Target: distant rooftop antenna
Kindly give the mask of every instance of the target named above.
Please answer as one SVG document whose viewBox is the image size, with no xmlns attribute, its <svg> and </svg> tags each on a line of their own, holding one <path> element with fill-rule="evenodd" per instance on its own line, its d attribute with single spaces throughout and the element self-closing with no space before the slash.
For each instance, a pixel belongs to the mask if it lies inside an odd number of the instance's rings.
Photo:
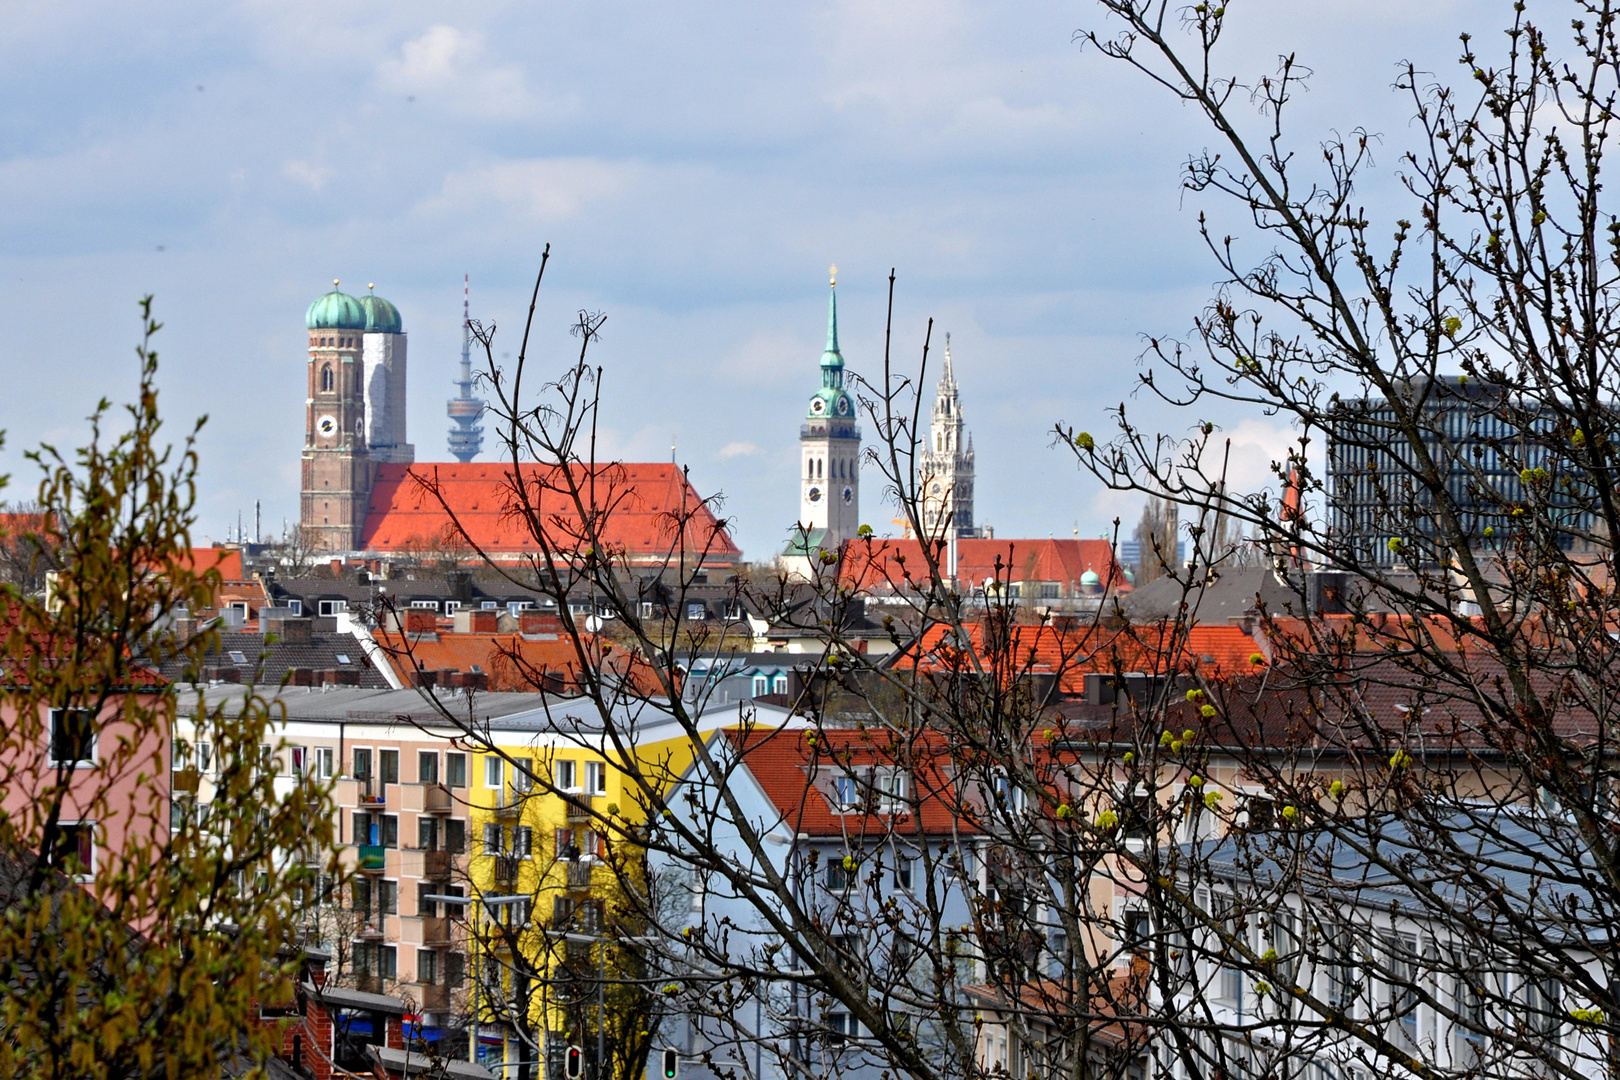
<svg viewBox="0 0 1620 1080">
<path fill-rule="evenodd" d="M 472 393 L 474 382 L 471 366 L 470 295 L 470 275 L 464 275 L 463 345 L 461 355 L 460 378 L 454 381 L 461 392 L 447 403 L 447 413 L 452 423 L 448 437 L 448 447 L 450 454 L 462 463 L 470 462 L 482 449 L 484 430 L 481 421 L 486 405 L 485 401 L 475 397 Z"/>
</svg>

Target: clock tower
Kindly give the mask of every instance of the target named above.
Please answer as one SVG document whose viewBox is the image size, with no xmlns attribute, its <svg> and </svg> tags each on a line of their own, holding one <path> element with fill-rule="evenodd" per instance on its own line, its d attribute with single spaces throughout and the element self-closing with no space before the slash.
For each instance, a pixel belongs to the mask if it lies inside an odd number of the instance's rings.
<svg viewBox="0 0 1620 1080">
<path fill-rule="evenodd" d="M 304 544 L 316 551 L 348 552 L 357 549 L 372 485 L 374 466 L 369 453 L 365 418 L 364 347 L 368 312 L 359 299 L 339 291 L 336 279 L 333 290 L 317 299 L 307 310 L 308 354 L 305 443 L 302 458 L 301 520 Z"/>
<path fill-rule="evenodd" d="M 836 266 L 831 271 L 826 345 L 820 361 L 821 386 L 809 401 L 800 431 L 800 497 L 799 530 L 805 535 L 805 547 L 836 551 L 842 542 L 854 538 L 859 527 L 859 477 L 860 433 L 856 420 L 856 403 L 845 387 L 845 363 L 838 344 L 836 294 Z"/>
<path fill-rule="evenodd" d="M 984 531 L 974 526 L 974 477 L 975 455 L 971 435 L 966 433 L 957 384 L 954 375 L 949 332 L 945 337 L 944 362 L 931 415 L 929 441 L 921 456 L 922 509 L 923 525 L 928 537 L 935 539 L 981 537 Z"/>
</svg>

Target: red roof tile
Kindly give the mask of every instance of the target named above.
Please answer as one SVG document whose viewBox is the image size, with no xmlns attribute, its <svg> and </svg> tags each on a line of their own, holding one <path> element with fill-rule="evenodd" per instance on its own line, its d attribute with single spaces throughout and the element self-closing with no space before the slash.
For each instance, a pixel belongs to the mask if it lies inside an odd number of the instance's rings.
<svg viewBox="0 0 1620 1080">
<path fill-rule="evenodd" d="M 794 831 L 808 835 L 877 837 L 892 834 L 940 834 L 979 831 L 956 811 L 961 796 L 953 791 L 948 746 L 943 734 L 923 731 L 897 747 L 878 742 L 884 734 L 857 730 L 784 728 L 780 729 L 728 729 L 724 735 L 779 812 Z M 908 771 L 921 820 L 913 820 L 909 813 L 896 815 L 835 810 L 831 798 L 833 781 L 868 766 L 904 764 Z"/>
<path fill-rule="evenodd" d="M 214 546 L 216 547 L 192 548 L 178 560 L 199 575 L 211 569 L 217 569 L 223 581 L 243 581 L 243 569 L 240 549 Z"/>
<path fill-rule="evenodd" d="M 523 516 L 511 465 L 477 462 L 378 466 L 360 544 L 364 550 L 382 552 L 443 545 L 460 546 L 450 512 L 478 547 L 492 555 L 517 555 L 539 551 Z M 633 560 L 660 559 L 676 545 L 677 521 L 685 514 L 685 547 L 690 554 L 702 553 L 717 563 L 736 562 L 741 555 L 722 523 L 702 501 L 678 466 L 666 463 L 600 465 L 596 471 L 596 506 L 607 513 L 604 541 Z M 531 464 L 521 466 L 522 487 L 561 547 L 579 536 L 580 518 L 561 488 L 565 478 L 558 466 Z"/>
<path fill-rule="evenodd" d="M 1111 543 L 1101 539 L 994 539 L 962 539 L 957 541 L 956 580 L 965 587 L 979 585 L 993 577 L 1006 582 L 1057 582 L 1068 592 L 1078 585 L 1085 571 L 1095 571 L 1104 585 L 1119 593 L 1130 590 L 1122 571 L 1114 561 Z M 925 578 L 928 573 L 921 542 L 914 539 L 862 539 L 844 545 L 839 577 L 858 590 L 894 590 L 909 580 Z M 944 542 L 940 540 L 938 558 L 942 575 L 945 571 Z"/>
<path fill-rule="evenodd" d="M 1222 679 L 1253 672 L 1258 666 L 1252 661 L 1260 649 L 1255 639 L 1237 626 L 1193 626 L 1180 635 L 1168 624 L 1115 628 L 1100 624 L 1071 629 L 1019 623 L 1010 627 L 1004 668 L 1016 674 L 1030 672 L 1057 673 L 1060 692 L 1070 696 L 1083 693 L 1086 673 L 1159 673 L 1196 671 L 1205 678 Z M 985 653 L 985 636 L 982 624 L 965 626 L 971 646 L 958 645 L 950 627 L 935 625 L 925 634 L 916 652 L 924 669 L 968 670 L 976 659 L 986 668 L 992 667 L 992 658 Z"/>
</svg>

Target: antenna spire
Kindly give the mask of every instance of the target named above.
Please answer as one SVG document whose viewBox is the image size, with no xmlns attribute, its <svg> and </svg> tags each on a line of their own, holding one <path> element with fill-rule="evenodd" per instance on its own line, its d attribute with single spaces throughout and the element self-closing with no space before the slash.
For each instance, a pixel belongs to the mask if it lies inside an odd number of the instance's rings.
<svg viewBox="0 0 1620 1080">
<path fill-rule="evenodd" d="M 487 404 L 483 400 L 475 397 L 472 392 L 475 381 L 471 368 L 470 291 L 470 275 L 464 275 L 463 318 L 463 341 L 460 366 L 460 378 L 453 381 L 461 392 L 447 403 L 447 413 L 452 423 L 448 439 L 448 447 L 452 456 L 462 463 L 470 462 L 482 449 L 484 431 L 481 420 Z"/>
</svg>

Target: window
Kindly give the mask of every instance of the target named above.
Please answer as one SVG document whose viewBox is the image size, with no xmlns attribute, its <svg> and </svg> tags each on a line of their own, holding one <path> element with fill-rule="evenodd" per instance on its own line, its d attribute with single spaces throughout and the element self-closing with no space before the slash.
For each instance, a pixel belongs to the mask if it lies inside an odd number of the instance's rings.
<svg viewBox="0 0 1620 1080">
<path fill-rule="evenodd" d="M 466 822 L 462 819 L 450 819 L 445 822 L 445 850 L 457 854 L 466 852 Z"/>
<path fill-rule="evenodd" d="M 485 823 L 483 827 L 483 845 L 484 853 L 488 855 L 499 855 L 502 850 L 502 827 L 496 823 Z"/>
<path fill-rule="evenodd" d="M 752 692 L 754 697 L 764 697 L 768 692 L 769 681 L 767 677 L 763 675 L 755 675 L 752 681 Z"/>
<path fill-rule="evenodd" d="M 320 779 L 330 779 L 334 776 L 335 758 L 334 748 L 330 747 L 318 747 L 313 750 L 313 761 L 314 775 Z"/>
<path fill-rule="evenodd" d="M 825 1014 L 824 1019 L 829 1032 L 828 1042 L 833 1045 L 840 1045 L 847 1038 L 855 1038 L 859 1033 L 859 1024 L 850 1013 L 843 1012 L 833 1012 Z"/>
<path fill-rule="evenodd" d="M 1152 829 L 1154 804 L 1152 795 L 1144 788 L 1139 787 L 1132 791 L 1120 793 L 1120 805 L 1123 819 L 1122 824 L 1122 835 L 1126 840 L 1145 841 L 1149 838 Z"/>
<path fill-rule="evenodd" d="M 291 776 L 300 777 L 305 774 L 307 750 L 302 747 L 289 747 L 290 768 Z"/>
<path fill-rule="evenodd" d="M 213 773 L 214 765 L 213 746 L 206 742 L 198 742 L 195 746 L 195 755 L 196 765 L 200 773 L 207 775 Z"/>
<path fill-rule="evenodd" d="M 642 601 L 639 605 L 639 617 L 644 620 L 654 618 L 654 603 L 647 601 Z"/>
<path fill-rule="evenodd" d="M 878 813 L 901 813 L 908 807 L 909 789 L 909 777 L 906 771 L 900 768 L 877 768 L 873 773 Z"/>
<path fill-rule="evenodd" d="M 337 663 L 342 666 L 347 666 L 352 665 L 352 660 L 348 654 L 340 652 L 335 654 L 335 658 Z"/>
<path fill-rule="evenodd" d="M 498 610 L 500 606 L 499 601 L 489 600 L 483 600 L 480 604 L 480 610 Z"/>
<path fill-rule="evenodd" d="M 512 787 L 514 791 L 527 793 L 532 790 L 534 774 L 533 769 L 533 758 L 515 758 L 512 763 Z"/>
<path fill-rule="evenodd" d="M 90 822 L 58 822 L 56 840 L 50 851 L 49 864 L 65 873 L 86 877 L 94 873 L 94 824 Z"/>
<path fill-rule="evenodd" d="M 572 791 L 577 790 L 577 775 L 576 762 L 572 760 L 555 760 L 554 767 L 555 786 L 559 789 L 565 791 Z"/>
<path fill-rule="evenodd" d="M 1060 597 L 1060 588 L 1059 583 L 1053 582 L 1040 583 L 1040 598 L 1045 599 L 1056 599 Z"/>
<path fill-rule="evenodd" d="M 826 887 L 831 892 L 841 893 L 849 890 L 852 884 L 853 874 L 850 869 L 853 864 L 853 858 L 849 856 L 841 856 L 836 852 L 831 852 L 826 867 Z"/>
<path fill-rule="evenodd" d="M 993 780 L 993 796 L 996 806 L 1006 811 L 1015 813 L 1021 811 L 1024 806 L 1024 793 L 1010 777 L 1005 775 L 1000 775 Z"/>
<path fill-rule="evenodd" d="M 432 610 L 437 611 L 440 603 L 436 600 L 413 600 L 410 604 L 410 608 L 418 610 Z"/>
<path fill-rule="evenodd" d="M 436 751 L 420 751 L 418 757 L 418 782 L 424 784 L 430 784 L 437 783 L 439 779 L 439 757 Z"/>
<path fill-rule="evenodd" d="M 370 881 L 364 878 L 358 878 L 351 879 L 351 908 L 365 921 L 370 921 L 372 910 L 372 890 Z"/>
<path fill-rule="evenodd" d="M 1122 947 L 1134 956 L 1147 957 L 1151 954 L 1151 923 L 1148 911 L 1137 909 L 1128 909 L 1122 913 L 1123 937 Z"/>
<path fill-rule="evenodd" d="M 699 602 L 695 602 L 687 604 L 687 618 L 691 621 L 703 621 L 706 617 L 706 610 L 705 605 Z"/>
<path fill-rule="evenodd" d="M 1213 911 L 1218 921 L 1220 937 L 1213 945 L 1222 955 L 1228 952 L 1228 942 L 1242 940 L 1242 926 L 1235 898 L 1227 894 L 1216 894 Z M 1219 970 L 1218 997 L 1236 1006 L 1241 1014 L 1242 1008 L 1242 972 L 1239 968 L 1227 966 Z"/>
<path fill-rule="evenodd" d="M 292 599 L 287 601 L 286 605 L 290 614 L 294 617 L 301 617 L 303 614 L 303 605 L 301 600 L 297 599 Z"/>
<path fill-rule="evenodd" d="M 485 786 L 493 788 L 500 788 L 503 784 L 503 760 L 497 756 L 492 754 L 485 757 Z"/>
<path fill-rule="evenodd" d="M 439 903 L 428 898 L 433 895 L 441 895 L 439 892 L 440 886 L 427 882 L 417 882 L 417 916 L 425 918 L 437 917 L 439 913 Z"/>
<path fill-rule="evenodd" d="M 1385 937 L 1387 960 L 1389 1001 L 1392 1013 L 1398 1024 L 1397 1033 L 1409 1047 L 1416 1047 L 1418 1036 L 1418 987 L 1417 940 L 1413 935 L 1393 934 Z"/>
<path fill-rule="evenodd" d="M 379 752 L 380 779 L 383 784 L 397 784 L 399 780 L 399 750 L 384 749 Z"/>
<path fill-rule="evenodd" d="M 417 949 L 417 983 L 424 985 L 435 985 L 438 981 L 437 955 L 432 949 Z"/>
<path fill-rule="evenodd" d="M 894 881 L 895 887 L 909 892 L 913 887 L 913 868 L 916 860 L 906 855 L 896 855 Z"/>
<path fill-rule="evenodd" d="M 459 988 L 463 986 L 465 979 L 466 954 L 462 952 L 450 952 L 445 955 L 444 974 L 444 983 L 452 988 Z"/>
<path fill-rule="evenodd" d="M 398 815 L 384 815 L 381 819 L 381 845 L 386 848 L 398 848 Z"/>
<path fill-rule="evenodd" d="M 1325 928 L 1324 937 L 1327 941 L 1328 965 L 1328 1002 L 1346 1013 L 1351 1013 L 1360 991 L 1359 978 L 1354 950 L 1354 940 L 1348 927 L 1342 924 L 1332 924 Z"/>
<path fill-rule="evenodd" d="M 529 858 L 532 852 L 532 828 L 528 826 L 516 826 L 513 831 L 513 855 L 518 858 Z"/>
<path fill-rule="evenodd" d="M 579 846 L 584 858 L 594 861 L 603 857 L 604 849 L 602 837 L 594 830 L 587 829 L 581 830 Z"/>
<path fill-rule="evenodd" d="M 353 767 L 352 771 L 354 778 L 361 780 L 367 780 L 371 778 L 372 770 L 372 756 L 371 749 L 355 748 L 353 752 Z"/>
<path fill-rule="evenodd" d="M 397 908 L 398 886 L 396 881 L 388 880 L 379 881 L 379 913 L 384 915 L 397 914 Z"/>
<path fill-rule="evenodd" d="M 247 665 L 247 659 L 244 653 L 238 650 L 230 650 L 227 654 L 232 663 L 240 667 Z M 231 610 L 239 610 L 241 614 L 245 617 L 246 613 L 246 604 L 239 605 L 234 604 L 230 605 Z"/>
<path fill-rule="evenodd" d="M 347 611 L 347 600 L 337 599 L 339 600 L 318 600 L 317 610 L 319 615 L 325 617 L 330 617 Z"/>
<path fill-rule="evenodd" d="M 459 600 L 445 600 L 443 603 L 443 609 L 446 615 L 460 610 L 463 605 Z"/>
<path fill-rule="evenodd" d="M 554 845 L 555 855 L 558 860 L 571 861 L 576 860 L 580 853 L 576 844 L 573 830 L 569 828 L 557 828 L 554 834 Z"/>
<path fill-rule="evenodd" d="M 438 822 L 436 818 L 424 814 L 418 816 L 418 847 L 424 851 L 432 851 L 438 849 Z"/>
<path fill-rule="evenodd" d="M 447 752 L 445 756 L 445 775 L 448 786 L 458 788 L 466 787 L 467 782 L 466 755 L 462 753 Z"/>
<path fill-rule="evenodd" d="M 363 812 L 357 812 L 353 815 L 354 843 L 364 845 L 374 845 L 378 844 L 379 824 L 370 813 Z"/>
<path fill-rule="evenodd" d="M 378 972 L 383 978 L 392 980 L 397 978 L 397 947 L 393 945 L 385 945 L 380 947 L 381 961 Z"/>
<path fill-rule="evenodd" d="M 863 803 L 861 786 L 856 778 L 852 776 L 838 776 L 833 779 L 833 790 L 835 806 L 840 810 L 847 811 L 859 809 Z"/>
<path fill-rule="evenodd" d="M 773 693 L 784 695 L 788 692 L 788 680 L 785 674 L 777 674 L 773 680 Z"/>
<path fill-rule="evenodd" d="M 587 762 L 585 766 L 585 790 L 588 795 L 607 795 L 607 771 L 605 762 Z"/>
<path fill-rule="evenodd" d="M 330 365 L 323 365 L 320 374 L 320 390 L 323 392 L 331 392 L 334 388 L 334 377 L 332 369 Z"/>
<path fill-rule="evenodd" d="M 95 758 L 95 715 L 91 710 L 75 708 L 50 709 L 50 764 L 54 767 L 68 767 L 93 766 Z"/>
</svg>

